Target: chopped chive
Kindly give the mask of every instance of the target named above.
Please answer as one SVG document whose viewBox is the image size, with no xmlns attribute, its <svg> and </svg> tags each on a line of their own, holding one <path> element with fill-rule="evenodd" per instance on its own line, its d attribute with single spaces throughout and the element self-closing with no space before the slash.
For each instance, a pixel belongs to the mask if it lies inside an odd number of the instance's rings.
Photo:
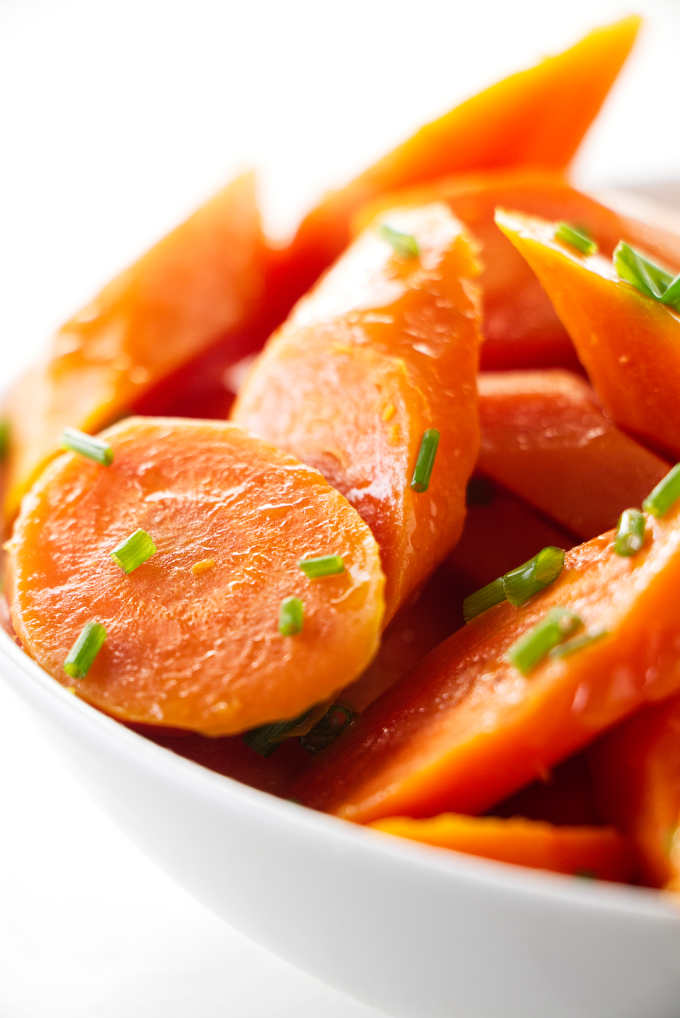
<svg viewBox="0 0 680 1018">
<path fill-rule="evenodd" d="M 62 441 L 62 446 L 87 458 L 106 466 L 111 466 L 114 456 L 112 448 L 102 440 L 86 434 L 76 429 L 68 427 L 63 430 Z"/>
<path fill-rule="evenodd" d="M 622 240 L 617 246 L 613 255 L 613 263 L 619 277 L 632 285 L 645 295 L 656 300 L 661 300 L 674 281 L 672 275 Z"/>
<path fill-rule="evenodd" d="M 413 490 L 420 493 L 424 492 L 428 489 L 441 433 L 436 429 L 428 429 L 423 434 L 410 485 Z"/>
<path fill-rule="evenodd" d="M 656 517 L 662 517 L 671 509 L 680 496 L 680 463 L 675 465 L 655 487 L 643 502 L 643 509 L 649 512 Z"/>
<path fill-rule="evenodd" d="M 465 622 L 468 622 L 485 611 L 505 600 L 505 593 L 503 583 L 503 578 L 501 577 L 479 589 L 464 599 L 463 604 L 463 615 Z"/>
<path fill-rule="evenodd" d="M 630 508 L 623 511 L 619 519 L 614 545 L 616 555 L 629 557 L 635 555 L 642 547 L 644 543 L 645 529 L 646 522 L 644 513 L 634 508 Z"/>
<path fill-rule="evenodd" d="M 593 632 L 577 636 L 553 648 L 550 652 L 550 657 L 562 658 L 567 657 L 587 647 L 608 635 L 607 630 L 598 630 Z"/>
<path fill-rule="evenodd" d="M 345 569 L 343 558 L 337 555 L 327 555 L 318 557 L 300 560 L 298 564 L 300 568 L 308 578 L 313 579 L 343 573 Z"/>
<path fill-rule="evenodd" d="M 10 435 L 10 425 L 8 419 L 4 418 L 0 418 L 0 460 L 4 459 L 9 451 Z"/>
<path fill-rule="evenodd" d="M 505 597 L 513 606 L 520 606 L 555 580 L 560 574 L 563 568 L 565 554 L 564 550 L 553 546 L 549 546 L 544 548 L 529 560 L 504 575 L 503 582 Z"/>
<path fill-rule="evenodd" d="M 671 282 L 666 289 L 660 301 L 664 304 L 670 306 L 677 310 L 680 310 L 680 274 L 678 274 Z"/>
<path fill-rule="evenodd" d="M 304 606 L 302 601 L 294 595 L 283 600 L 280 606 L 278 622 L 278 629 L 282 636 L 290 636 L 298 634 L 303 629 L 304 613 Z"/>
<path fill-rule="evenodd" d="M 555 231 L 555 239 L 576 249 L 583 254 L 590 255 L 596 253 L 598 249 L 598 245 L 585 230 L 576 227 L 566 222 L 559 222 Z"/>
<path fill-rule="evenodd" d="M 125 539 L 110 553 L 110 557 L 121 567 L 126 574 L 130 574 L 154 555 L 158 551 L 149 533 L 140 528 Z"/>
<path fill-rule="evenodd" d="M 83 679 L 88 673 L 107 636 L 106 628 L 100 623 L 92 621 L 86 624 L 78 638 L 73 645 L 64 663 L 64 671 L 70 678 Z"/>
<path fill-rule="evenodd" d="M 311 753 L 317 753 L 327 748 L 351 724 L 355 717 L 354 710 L 341 703 L 334 703 L 310 731 L 299 739 L 304 749 Z"/>
<path fill-rule="evenodd" d="M 418 257 L 420 250 L 419 245 L 416 239 L 413 235 L 399 231 L 387 224 L 382 224 L 379 229 L 380 236 L 390 244 L 397 254 L 406 258 L 413 258 Z"/>
<path fill-rule="evenodd" d="M 308 730 L 307 723 L 314 715 L 318 716 L 318 707 L 315 706 L 291 720 L 271 723 L 260 726 L 243 734 L 243 740 L 260 755 L 267 757 L 284 741 Z"/>
<path fill-rule="evenodd" d="M 508 652 L 508 660 L 524 675 L 528 675 L 549 653 L 552 649 L 561 643 L 582 625 L 582 620 L 572 612 L 560 606 L 551 609 L 544 618 L 529 631 L 512 644 Z"/>
</svg>

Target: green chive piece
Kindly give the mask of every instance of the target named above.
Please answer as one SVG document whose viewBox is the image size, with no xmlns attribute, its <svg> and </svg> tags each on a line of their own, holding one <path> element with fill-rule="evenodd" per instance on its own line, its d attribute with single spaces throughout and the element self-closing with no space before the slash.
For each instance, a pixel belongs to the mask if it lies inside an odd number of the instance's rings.
<svg viewBox="0 0 680 1018">
<path fill-rule="evenodd" d="M 294 596 L 290 596 L 282 601 L 279 612 L 278 625 L 279 632 L 284 636 L 290 636 L 298 634 L 303 629 L 304 615 L 304 606 L 302 601 Z"/>
<path fill-rule="evenodd" d="M 73 428 L 68 427 L 63 430 L 62 441 L 62 446 L 87 458 L 106 466 L 111 466 L 114 456 L 112 448 L 106 442 Z"/>
<path fill-rule="evenodd" d="M 463 613 L 464 621 L 467 622 L 505 600 L 505 594 L 502 576 L 479 589 L 464 599 L 463 604 Z"/>
<path fill-rule="evenodd" d="M 661 300 L 673 281 L 672 275 L 622 240 L 617 246 L 613 255 L 613 263 L 619 277 L 632 285 L 645 295 L 656 300 Z"/>
<path fill-rule="evenodd" d="M 436 429 L 428 429 L 423 434 L 410 485 L 413 490 L 420 493 L 424 492 L 428 489 L 441 433 Z"/>
<path fill-rule="evenodd" d="M 646 520 L 644 513 L 634 508 L 629 508 L 622 512 L 619 519 L 614 545 L 614 550 L 617 555 L 628 557 L 635 555 L 642 547 L 644 543 Z"/>
<path fill-rule="evenodd" d="M 662 303 L 674 308 L 676 310 L 680 310 L 680 274 L 678 274 L 667 287 L 661 299 Z"/>
<path fill-rule="evenodd" d="M 526 562 L 505 574 L 503 578 L 503 584 L 505 597 L 513 606 L 519 606 L 523 604 L 554 581 L 559 576 L 563 569 L 565 554 L 564 550 L 553 546 L 547 546 Z"/>
<path fill-rule="evenodd" d="M 298 564 L 300 568 L 308 578 L 313 579 L 343 573 L 345 569 L 343 558 L 337 555 L 329 555 L 300 560 Z"/>
<path fill-rule="evenodd" d="M 328 748 L 353 721 L 356 715 L 352 709 L 339 702 L 332 705 L 329 709 L 311 730 L 300 738 L 300 742 L 304 749 L 311 753 L 316 753 Z"/>
<path fill-rule="evenodd" d="M 566 222 L 559 222 L 555 231 L 555 239 L 573 248 L 586 255 L 591 255 L 597 252 L 598 248 L 597 244 L 585 230 L 576 227 Z"/>
<path fill-rule="evenodd" d="M 420 253 L 420 248 L 416 238 L 412 235 L 397 230 L 387 224 L 382 224 L 379 229 L 380 236 L 390 244 L 397 254 L 405 258 L 416 258 Z"/>
<path fill-rule="evenodd" d="M 315 706 L 291 720 L 271 723 L 260 726 L 243 734 L 243 740 L 260 755 L 267 757 L 284 741 L 308 730 L 307 723 L 314 714 L 318 717 L 318 708 Z"/>
<path fill-rule="evenodd" d="M 643 509 L 649 512 L 656 517 L 662 517 L 671 509 L 680 496 L 680 463 L 674 466 L 656 486 L 643 502 Z"/>
<path fill-rule="evenodd" d="M 554 648 L 550 652 L 550 657 L 561 658 L 567 657 L 597 642 L 609 634 L 607 630 L 598 630 L 591 633 L 587 633 L 570 639 Z"/>
<path fill-rule="evenodd" d="M 125 539 L 110 553 L 110 557 L 121 567 L 126 574 L 130 574 L 154 555 L 157 551 L 154 541 L 147 532 L 140 528 Z"/>
<path fill-rule="evenodd" d="M 83 679 L 88 673 L 107 636 L 106 628 L 100 623 L 92 621 L 86 624 L 78 638 L 72 647 L 64 663 L 64 671 L 70 678 Z"/>
<path fill-rule="evenodd" d="M 512 644 L 508 652 L 508 659 L 524 676 L 528 675 L 549 653 L 553 649 L 574 633 L 582 624 L 582 620 L 572 612 L 560 606 L 552 608 L 539 623 Z"/>
<path fill-rule="evenodd" d="M 5 459 L 9 450 L 10 438 L 10 426 L 9 421 L 5 418 L 0 418 L 0 460 Z"/>
</svg>

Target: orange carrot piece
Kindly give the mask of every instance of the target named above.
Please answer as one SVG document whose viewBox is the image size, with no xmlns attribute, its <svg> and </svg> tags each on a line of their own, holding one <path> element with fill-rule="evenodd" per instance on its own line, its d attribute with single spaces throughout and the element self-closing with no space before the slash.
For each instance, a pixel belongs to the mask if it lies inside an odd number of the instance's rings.
<svg viewBox="0 0 680 1018">
<path fill-rule="evenodd" d="M 416 671 L 379 699 L 300 781 L 295 795 L 308 804 L 362 823 L 388 815 L 426 816 L 447 809 L 469 813 L 484 811 L 593 740 L 595 736 L 645 703 L 667 697 L 680 689 L 680 626 L 677 615 L 677 592 L 680 581 L 680 507 L 675 507 L 663 519 L 648 519 L 646 545 L 631 559 L 614 554 L 612 531 L 568 552 L 561 577 L 519 609 L 505 602 L 483 613 L 433 651 Z M 527 677 L 512 665 L 507 655 L 517 639 L 530 632 L 555 605 L 572 610 L 583 620 L 582 635 L 605 631 L 607 635 L 568 656 L 544 658 Z"/>
<path fill-rule="evenodd" d="M 73 454 L 65 454 L 48 467 L 24 501 L 10 542 L 8 586 L 12 618 L 21 645 L 52 675 L 89 702 L 122 720 L 187 729 L 210 735 L 233 734 L 263 723 L 295 716 L 332 695 L 364 670 L 377 649 L 382 619 L 384 583 L 376 541 L 353 508 L 312 469 L 228 423 L 130 417 L 102 434 L 115 453 L 109 468 Z M 71 680 L 64 672 L 64 659 L 89 619 L 103 623 L 109 636 L 85 678 Z M 140 527 L 152 537 L 158 552 L 128 576 L 111 558 L 111 550 Z M 344 572 L 318 580 L 307 580 L 298 560 L 329 553 L 342 556 Z M 304 604 L 304 627 L 296 636 L 282 636 L 277 625 L 280 605 L 289 596 L 298 596 Z M 193 565 L 211 558 L 215 566 L 196 575 Z"/>
<path fill-rule="evenodd" d="M 236 422 L 316 467 L 354 505 L 371 528 L 380 546 L 386 581 L 386 622 L 455 545 L 463 526 L 465 486 L 478 449 L 476 378 L 480 337 L 476 263 L 469 239 L 444 205 L 430 205 L 422 208 L 390 211 L 363 233 L 271 339 L 239 394 L 232 417 Z M 438 429 L 440 440 L 428 490 L 420 492 L 410 486 L 423 435 L 429 429 Z M 381 234 L 383 224 L 413 237 L 420 251 L 415 257 L 401 256 Z"/>
<path fill-rule="evenodd" d="M 86 307 L 60 328 L 53 340 L 46 363 L 30 371 L 11 392 L 5 412 L 9 419 L 11 440 L 5 508 L 7 519 L 15 515 L 21 498 L 49 459 L 58 451 L 64 426 L 73 426 L 92 433 L 116 419 L 165 377 L 228 333 L 241 355 L 239 333 L 256 316 L 263 291 L 268 258 L 256 203 L 254 176 L 248 173 L 231 183 L 108 285 Z"/>
<path fill-rule="evenodd" d="M 545 519 L 525 502 L 478 475 L 474 480 L 475 487 L 481 488 L 483 501 L 469 501 L 462 537 L 446 561 L 446 568 L 454 572 L 465 595 L 469 594 L 531 558 L 544 547 L 553 546 L 567 549 L 574 543 L 571 535 Z"/>
<path fill-rule="evenodd" d="M 680 698 L 674 697 L 665 702 L 648 707 L 620 725 L 596 744 L 589 753 L 590 769 L 597 799 L 604 817 L 614 824 L 628 836 L 638 855 L 642 880 L 652 886 L 680 890 L 680 732 Z"/>
<path fill-rule="evenodd" d="M 356 218 L 357 227 L 389 205 L 419 204 L 443 200 L 480 243 L 480 256 L 483 266 L 482 277 L 484 342 L 481 353 L 482 368 L 492 370 L 534 367 L 577 367 L 579 363 L 570 338 L 536 276 L 494 221 L 496 207 L 509 208 L 548 219 L 574 223 L 587 230 L 605 255 L 610 256 L 622 236 L 680 270 L 680 235 L 662 226 L 643 221 L 574 188 L 560 175 L 527 169 L 446 178 L 396 195 L 392 193 L 363 210 Z"/>
<path fill-rule="evenodd" d="M 616 525 L 620 513 L 628 507 L 638 506 L 669 469 L 669 464 L 620 431 L 602 411 L 585 380 L 566 372 L 513 372 L 479 375 L 481 446 L 477 469 L 515 492 L 562 526 L 583 539 L 589 539 Z"/>
<path fill-rule="evenodd" d="M 632 877 L 632 855 L 624 838 L 614 828 L 583 826 L 554 826 L 548 823 L 520 818 L 472 817 L 459 814 L 446 813 L 426 819 L 412 819 L 404 817 L 392 817 L 374 821 L 370 826 L 385 833 L 434 846 L 508 863 L 580 877 L 622 882 Z"/>
<path fill-rule="evenodd" d="M 562 169 L 570 162 L 629 54 L 639 30 L 640 18 L 632 16 L 592 31 L 573 46 L 491 86 L 427 125 L 344 187 L 328 193 L 303 221 L 291 247 L 302 293 L 341 252 L 349 241 L 351 219 L 361 206 L 390 191 L 430 181 L 449 174 L 521 166 Z"/>
<path fill-rule="evenodd" d="M 586 256 L 554 239 L 555 224 L 523 215 L 498 211 L 497 222 L 536 273 L 573 341 L 595 389 L 604 406 L 618 425 L 674 456 L 680 455 L 680 402 L 677 397 L 680 386 L 680 313 L 645 296 L 629 284 L 619 279 L 612 263 L 598 254 Z"/>
</svg>

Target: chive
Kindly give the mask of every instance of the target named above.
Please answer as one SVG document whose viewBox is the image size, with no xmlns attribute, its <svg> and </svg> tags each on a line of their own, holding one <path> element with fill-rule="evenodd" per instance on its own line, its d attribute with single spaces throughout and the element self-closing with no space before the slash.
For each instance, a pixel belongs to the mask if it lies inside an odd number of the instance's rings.
<svg viewBox="0 0 680 1018">
<path fill-rule="evenodd" d="M 418 257 L 420 250 L 418 242 L 414 236 L 397 230 L 387 224 L 382 224 L 379 229 L 380 236 L 390 244 L 397 254 L 406 258 L 413 258 Z"/>
<path fill-rule="evenodd" d="M 428 429 L 423 434 L 413 474 L 410 485 L 413 490 L 420 493 L 424 492 L 428 489 L 441 433 L 436 429 Z"/>
<path fill-rule="evenodd" d="M 351 724 L 355 717 L 354 710 L 341 703 L 334 703 L 311 730 L 300 738 L 300 742 L 304 749 L 311 753 L 316 753 L 328 748 L 347 727 Z"/>
<path fill-rule="evenodd" d="M 607 630 L 598 630 L 591 633 L 587 633 L 573 638 L 557 646 L 550 651 L 550 657 L 561 658 L 567 657 L 587 647 L 608 635 Z"/>
<path fill-rule="evenodd" d="M 671 509 L 680 496 L 680 463 L 675 465 L 655 487 L 643 502 L 643 509 L 649 512 L 656 517 L 662 517 Z"/>
<path fill-rule="evenodd" d="M 10 436 L 10 425 L 8 419 L 4 418 L 0 418 L 0 461 L 6 457 L 9 450 Z"/>
<path fill-rule="evenodd" d="M 282 636 L 289 636 L 296 635 L 302 631 L 304 619 L 304 606 L 302 601 L 298 597 L 292 596 L 283 600 L 280 606 L 278 621 L 278 629 Z"/>
<path fill-rule="evenodd" d="M 280 743 L 298 734 L 300 729 L 306 730 L 306 722 L 319 710 L 316 706 L 311 708 L 292 720 L 271 723 L 260 726 L 243 734 L 243 740 L 256 752 L 262 756 L 267 757 L 278 747 Z"/>
<path fill-rule="evenodd" d="M 86 624 L 78 638 L 73 645 L 64 663 L 64 671 L 70 678 L 82 679 L 87 675 L 95 659 L 106 639 L 107 633 L 103 625 L 94 621 Z"/>
<path fill-rule="evenodd" d="M 597 252 L 598 246 L 586 231 L 578 228 L 566 222 L 558 222 L 555 232 L 555 239 L 567 245 L 576 249 L 580 252 L 587 255 L 591 255 Z"/>
<path fill-rule="evenodd" d="M 479 589 L 464 599 L 463 604 L 463 615 L 465 622 L 467 622 L 494 606 L 505 600 L 505 593 L 503 583 L 503 578 L 501 577 Z"/>
<path fill-rule="evenodd" d="M 662 303 L 672 307 L 676 310 L 680 310 L 680 274 L 678 274 L 667 287 L 661 299 Z"/>
<path fill-rule="evenodd" d="M 121 567 L 126 574 L 130 574 L 154 555 L 157 551 L 154 541 L 147 532 L 140 528 L 125 539 L 110 553 L 110 557 Z"/>
<path fill-rule="evenodd" d="M 626 243 L 622 241 L 617 246 L 613 255 L 613 263 L 619 277 L 633 286 L 645 295 L 656 300 L 661 300 L 673 282 L 671 274 Z"/>
<path fill-rule="evenodd" d="M 345 569 L 343 558 L 337 555 L 328 555 L 300 560 L 298 564 L 300 568 L 308 578 L 313 579 L 343 573 Z"/>
<path fill-rule="evenodd" d="M 106 466 L 111 466 L 114 456 L 112 448 L 100 439 L 93 437 L 73 428 L 68 427 L 63 430 L 62 441 L 62 446 L 87 458 Z"/>
<path fill-rule="evenodd" d="M 545 617 L 530 630 L 512 644 L 508 652 L 508 660 L 524 675 L 528 675 L 549 653 L 552 649 L 561 643 L 582 625 L 582 620 L 569 610 L 558 606 L 550 610 Z"/>
<path fill-rule="evenodd" d="M 564 550 L 553 546 L 548 546 L 540 551 L 528 561 L 505 574 L 503 578 L 503 583 L 505 598 L 515 606 L 520 606 L 555 580 L 560 574 L 563 568 L 565 554 Z"/>
<path fill-rule="evenodd" d="M 634 555 L 642 548 L 644 541 L 646 520 L 644 514 L 635 508 L 629 508 L 622 512 L 619 519 L 614 545 L 614 550 L 617 555 L 629 557 Z"/>
</svg>

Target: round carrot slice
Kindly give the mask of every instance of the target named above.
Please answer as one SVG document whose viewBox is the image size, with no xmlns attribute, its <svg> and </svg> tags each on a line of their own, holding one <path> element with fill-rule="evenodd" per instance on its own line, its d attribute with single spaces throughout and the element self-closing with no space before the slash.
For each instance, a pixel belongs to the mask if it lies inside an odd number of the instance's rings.
<svg viewBox="0 0 680 1018">
<path fill-rule="evenodd" d="M 71 453 L 54 461 L 25 499 L 9 548 L 9 593 L 13 623 L 23 646 L 48 672 L 92 704 L 123 720 L 187 729 L 212 735 L 232 734 L 271 721 L 294 717 L 349 683 L 365 668 L 377 648 L 383 613 L 383 579 L 377 543 L 355 510 L 318 472 L 228 423 L 156 418 L 129 418 L 100 435 L 114 453 L 109 468 Z M 85 677 L 73 679 L 64 673 L 65 658 L 89 621 L 105 626 L 106 639 Z M 110 553 L 139 528 L 151 537 L 157 552 L 127 574 Z M 281 603 L 293 596 L 303 603 L 302 629 L 284 636 L 278 627 Z M 340 556 L 344 571 L 311 579 L 301 569 L 298 561 L 328 555 Z"/>
</svg>

